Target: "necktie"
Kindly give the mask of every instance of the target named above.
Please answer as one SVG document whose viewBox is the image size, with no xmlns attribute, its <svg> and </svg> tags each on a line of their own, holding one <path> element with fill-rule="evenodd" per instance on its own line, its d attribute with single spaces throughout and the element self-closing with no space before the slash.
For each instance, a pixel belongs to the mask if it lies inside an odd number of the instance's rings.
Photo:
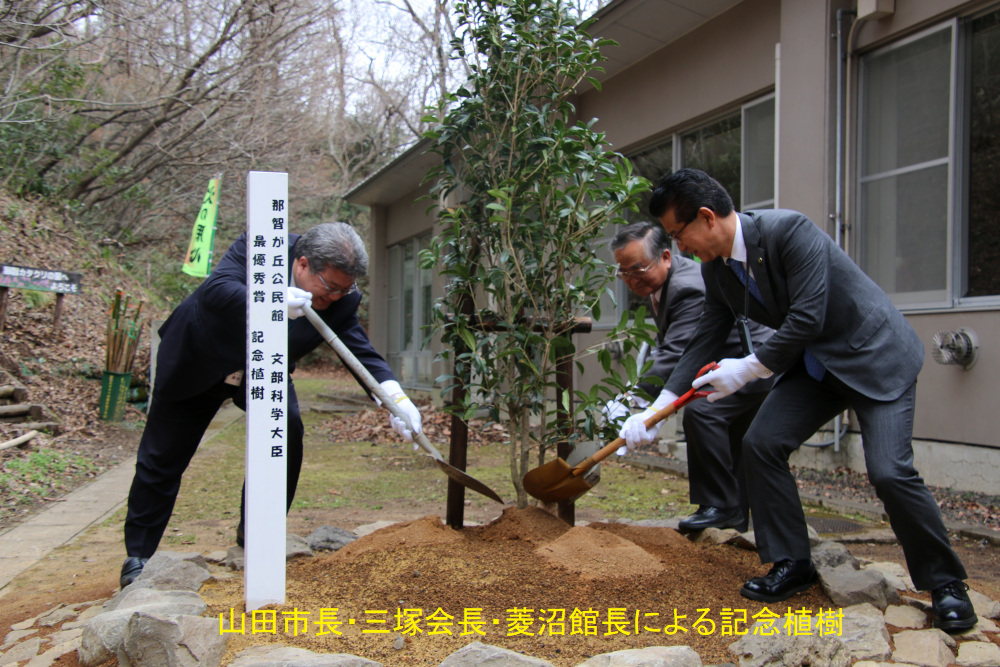
<svg viewBox="0 0 1000 667">
<path fill-rule="evenodd" d="M 817 381 L 821 381 L 825 375 L 826 369 L 818 359 L 810 352 L 806 349 L 803 354 L 803 360 L 805 364 L 808 375 Z M 728 264 L 734 273 L 745 286 L 747 283 L 747 274 L 741 262 L 730 259 Z M 750 275 L 749 282 L 749 290 L 751 294 L 759 303 L 763 304 L 762 298 L 755 280 Z"/>
<path fill-rule="evenodd" d="M 741 262 L 729 259 L 728 264 L 731 269 L 738 278 L 742 284 L 747 285 L 747 274 Z M 749 289 L 750 293 L 759 303 L 763 304 L 763 300 L 756 282 L 751 275 L 749 281 Z"/>
</svg>

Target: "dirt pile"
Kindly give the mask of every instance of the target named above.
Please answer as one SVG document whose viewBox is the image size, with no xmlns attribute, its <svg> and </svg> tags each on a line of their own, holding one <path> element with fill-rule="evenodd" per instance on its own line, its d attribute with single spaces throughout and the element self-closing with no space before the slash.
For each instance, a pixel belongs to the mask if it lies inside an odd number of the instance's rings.
<svg viewBox="0 0 1000 667">
<path fill-rule="evenodd" d="M 662 566 L 661 560 L 633 542 L 608 532 L 585 527 L 574 527 L 552 542 L 536 550 L 536 554 L 544 561 L 551 565 L 563 567 L 587 580 L 606 578 L 631 578 L 655 574 Z"/>
<path fill-rule="evenodd" d="M 438 517 L 430 515 L 414 521 L 396 524 L 374 532 L 345 546 L 336 553 L 338 559 L 350 560 L 365 554 L 398 548 L 409 548 L 424 545 L 440 545 L 462 540 L 462 534 L 445 526 Z"/>
<path fill-rule="evenodd" d="M 570 526 L 557 517 L 537 507 L 530 507 L 520 510 L 514 507 L 508 507 L 503 510 L 501 517 L 485 526 L 469 528 L 468 531 L 484 541 L 521 540 L 534 544 L 545 544 L 557 538 L 570 529 Z"/>
<path fill-rule="evenodd" d="M 655 645 L 689 645 L 699 652 L 706 664 L 731 661 L 727 648 L 764 607 L 737 594 L 744 580 L 763 571 L 755 554 L 732 547 L 694 544 L 670 529 L 599 523 L 573 528 L 539 508 L 507 509 L 492 523 L 454 532 L 433 515 L 384 529 L 361 538 L 335 553 L 289 563 L 285 606 L 276 607 L 274 630 L 252 632 L 253 615 L 247 619 L 245 633 L 231 636 L 229 657 L 251 645 L 278 642 L 314 651 L 355 654 L 390 665 L 436 664 L 469 642 L 481 641 L 569 666 L 604 652 Z M 243 609 L 242 581 L 237 578 L 208 585 L 202 592 L 213 616 Z M 793 608 L 830 608 L 830 600 L 817 588 L 793 599 Z M 746 621 L 725 628 L 720 614 L 724 611 Z M 784 617 L 787 605 L 775 605 L 770 611 Z M 288 618 L 305 619 L 297 627 Z"/>
</svg>

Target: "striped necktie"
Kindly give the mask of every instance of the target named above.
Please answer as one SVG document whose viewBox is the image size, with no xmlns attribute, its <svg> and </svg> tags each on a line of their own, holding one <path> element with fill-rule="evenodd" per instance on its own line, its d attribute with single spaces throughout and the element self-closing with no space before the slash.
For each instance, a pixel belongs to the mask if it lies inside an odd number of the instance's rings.
<svg viewBox="0 0 1000 667">
<path fill-rule="evenodd" d="M 731 269 L 738 278 L 742 284 L 747 285 L 747 273 L 741 262 L 731 259 L 726 261 Z M 763 300 L 756 282 L 751 275 L 749 278 L 749 292 L 758 302 L 763 305 Z"/>
</svg>

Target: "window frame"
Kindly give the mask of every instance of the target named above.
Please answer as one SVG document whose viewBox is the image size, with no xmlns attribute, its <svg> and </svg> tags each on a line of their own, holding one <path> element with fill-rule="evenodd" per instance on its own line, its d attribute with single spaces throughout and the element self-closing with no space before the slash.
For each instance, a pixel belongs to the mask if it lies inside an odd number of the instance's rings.
<svg viewBox="0 0 1000 667">
<path fill-rule="evenodd" d="M 390 265 L 387 282 L 386 300 L 387 308 L 387 339 L 386 360 L 403 387 L 426 389 L 433 388 L 435 372 L 433 368 L 434 351 L 425 343 L 426 333 L 419 317 L 423 311 L 420 295 L 424 287 L 421 276 L 424 270 L 420 267 L 419 254 L 432 240 L 432 232 L 428 230 L 397 242 L 387 247 L 387 259 Z M 413 300 L 411 317 L 406 318 L 404 293 L 404 287 L 408 280 L 412 280 Z M 403 269 L 406 246 L 413 243 L 413 275 L 408 277 Z M 420 359 L 429 359 L 431 363 L 430 375 L 422 381 L 420 377 Z M 412 335 L 412 349 L 401 349 L 408 326 Z M 430 278 L 431 293 L 429 297 L 433 305 L 433 274 Z M 410 368 L 407 364 L 412 364 L 412 373 Z M 397 268 L 392 268 L 394 261 Z"/>
<path fill-rule="evenodd" d="M 777 208 L 778 182 L 777 160 L 778 156 L 776 143 L 778 127 L 777 112 L 777 94 L 773 92 L 767 95 L 750 101 L 741 105 L 741 201 L 738 205 L 740 211 L 748 209 Z M 772 157 L 772 194 L 770 198 L 751 202 L 745 202 L 748 189 L 747 177 L 747 171 L 743 166 L 747 164 L 748 144 L 745 133 L 747 113 L 749 109 L 768 103 L 773 103 L 772 116 L 774 124 L 774 141 Z"/>
<path fill-rule="evenodd" d="M 955 50 L 956 22 L 952 20 L 928 28 L 864 54 L 858 62 L 857 128 L 854 139 L 855 151 L 853 187 L 855 194 L 853 212 L 857 230 L 853 245 L 854 256 L 862 268 L 867 264 L 866 232 L 869 228 L 863 214 L 865 201 L 863 190 L 866 185 L 946 165 L 945 209 L 947 217 L 945 235 L 946 242 L 944 276 L 945 284 L 942 289 L 931 292 L 886 292 L 899 310 L 944 308 L 948 306 L 949 295 L 954 294 L 953 279 L 954 268 L 953 233 L 955 211 L 954 202 L 954 169 L 956 164 L 954 131 L 955 125 Z M 863 175 L 864 139 L 868 120 L 864 113 L 868 100 L 866 88 L 871 60 L 897 51 L 940 32 L 951 32 L 949 99 L 946 131 L 948 143 L 946 156 L 894 168 L 869 175 Z M 943 293 L 939 298 L 933 294 L 939 291 Z M 880 261 L 885 258 L 872 258 Z"/>
<path fill-rule="evenodd" d="M 909 314 L 1000 309 L 1000 295 L 964 296 L 968 288 L 970 263 L 968 202 L 969 198 L 969 153 L 971 109 L 969 104 L 972 42 L 970 28 L 972 20 L 989 13 L 1000 12 L 1000 4 L 973 16 L 946 20 L 863 54 L 858 58 L 857 99 L 854 109 L 858 125 L 853 138 L 854 155 L 851 184 L 854 195 L 851 211 L 855 221 L 850 248 L 860 264 L 864 265 L 867 253 L 862 188 L 866 183 L 936 165 L 947 164 L 945 252 L 944 287 L 942 297 L 920 296 L 927 293 L 888 293 L 889 297 L 902 312 Z M 948 156 L 868 176 L 862 176 L 863 139 L 865 135 L 866 76 L 869 60 L 902 48 L 940 32 L 950 31 L 949 102 L 947 124 Z"/>
</svg>

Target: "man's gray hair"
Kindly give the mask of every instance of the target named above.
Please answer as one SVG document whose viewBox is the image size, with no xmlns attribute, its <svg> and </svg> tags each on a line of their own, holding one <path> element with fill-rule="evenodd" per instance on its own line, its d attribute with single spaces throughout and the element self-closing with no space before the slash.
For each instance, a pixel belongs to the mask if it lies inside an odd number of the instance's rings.
<svg viewBox="0 0 1000 667">
<path fill-rule="evenodd" d="M 353 277 L 365 276 L 368 269 L 368 257 L 363 241 L 351 225 L 343 222 L 332 222 L 316 225 L 299 238 L 295 247 L 295 259 L 305 256 L 313 273 L 321 272 L 328 266 L 344 272 Z"/>
<path fill-rule="evenodd" d="M 640 221 L 629 224 L 618 232 L 610 243 L 612 253 L 634 241 L 642 240 L 645 255 L 647 260 L 651 261 L 659 257 L 665 250 L 669 250 L 671 246 L 671 241 L 662 226 L 646 221 Z"/>
</svg>

